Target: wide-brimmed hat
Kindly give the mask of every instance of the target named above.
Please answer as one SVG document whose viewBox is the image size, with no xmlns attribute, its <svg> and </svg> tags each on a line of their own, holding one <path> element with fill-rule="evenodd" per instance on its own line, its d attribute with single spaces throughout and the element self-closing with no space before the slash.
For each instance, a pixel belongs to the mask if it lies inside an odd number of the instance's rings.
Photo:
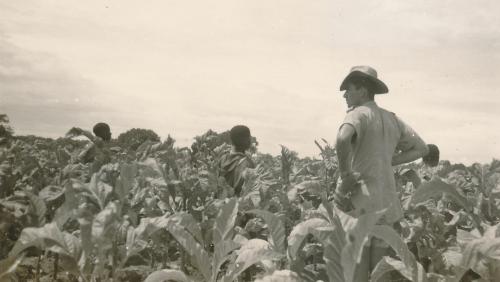
<svg viewBox="0 0 500 282">
<path fill-rule="evenodd" d="M 359 77 L 364 78 L 368 80 L 372 83 L 374 94 L 381 94 L 388 93 L 388 88 L 385 83 L 378 79 L 376 70 L 369 66 L 355 66 L 351 68 L 349 73 L 342 83 L 340 87 L 340 91 L 346 90 L 348 85 L 349 80 L 353 77 Z"/>
</svg>

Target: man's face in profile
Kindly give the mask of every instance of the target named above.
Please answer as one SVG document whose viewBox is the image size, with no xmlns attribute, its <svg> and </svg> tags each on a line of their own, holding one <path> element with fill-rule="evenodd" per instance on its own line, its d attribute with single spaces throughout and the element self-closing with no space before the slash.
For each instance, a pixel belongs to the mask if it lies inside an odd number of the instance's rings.
<svg viewBox="0 0 500 282">
<path fill-rule="evenodd" d="M 354 84 L 350 83 L 349 82 L 347 89 L 344 94 L 343 96 L 346 100 L 347 105 L 349 108 L 355 106 L 359 106 L 361 103 L 361 98 L 363 94 L 363 88 L 361 87 L 357 88 Z"/>
</svg>

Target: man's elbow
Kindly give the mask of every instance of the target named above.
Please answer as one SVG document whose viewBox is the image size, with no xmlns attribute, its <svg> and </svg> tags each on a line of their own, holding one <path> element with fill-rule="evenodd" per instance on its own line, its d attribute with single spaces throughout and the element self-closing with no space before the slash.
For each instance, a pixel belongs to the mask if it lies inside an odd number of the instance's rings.
<svg viewBox="0 0 500 282">
<path fill-rule="evenodd" d="M 347 146 L 350 145 L 350 139 L 343 135 L 341 135 L 339 134 L 336 139 L 336 148 L 337 150 L 341 150 Z"/>
</svg>

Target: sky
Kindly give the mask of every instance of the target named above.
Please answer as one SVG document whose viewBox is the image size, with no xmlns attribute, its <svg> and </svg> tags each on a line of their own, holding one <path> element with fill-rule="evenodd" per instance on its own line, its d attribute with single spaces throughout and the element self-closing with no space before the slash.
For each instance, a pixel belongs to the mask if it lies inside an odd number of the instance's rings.
<svg viewBox="0 0 500 282">
<path fill-rule="evenodd" d="M 150 128 L 164 138 L 170 133 L 180 146 L 190 144 L 193 137 L 211 129 L 222 132 L 237 124 L 246 124 L 257 138 L 260 151 L 277 155 L 282 144 L 304 156 L 317 156 L 319 152 L 313 141 L 323 138 L 333 144 L 339 126 L 346 112 L 346 105 L 338 86 L 353 65 L 370 65 L 378 71 L 379 76 L 389 87 L 389 94 L 376 96 L 376 104 L 395 113 L 418 132 L 425 142 L 439 145 L 442 159 L 464 163 L 487 162 L 500 157 L 500 103 L 499 99 L 500 79 L 500 2 L 493 0 L 468 1 L 464 0 L 379 0 L 375 1 L 345 0 L 273 0 L 163 1 L 96 0 L 76 1 L 0 0 L 0 113 L 7 113 L 16 135 L 32 134 L 49 137 L 61 137 L 73 126 L 91 129 L 94 123 L 104 121 L 109 123 L 115 137 L 131 128 Z"/>
</svg>

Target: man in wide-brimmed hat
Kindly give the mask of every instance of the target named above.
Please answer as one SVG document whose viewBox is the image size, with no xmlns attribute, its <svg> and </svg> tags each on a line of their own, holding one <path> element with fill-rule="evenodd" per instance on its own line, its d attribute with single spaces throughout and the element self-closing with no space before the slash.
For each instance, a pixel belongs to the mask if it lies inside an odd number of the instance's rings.
<svg viewBox="0 0 500 282">
<path fill-rule="evenodd" d="M 340 86 L 340 90 L 345 92 L 343 96 L 346 100 L 349 110 L 338 132 L 336 146 L 341 176 L 341 181 L 336 191 L 336 202 L 340 204 L 348 202 L 351 206 L 350 214 L 356 217 L 364 213 L 385 211 L 378 224 L 392 225 L 400 220 L 403 215 L 401 204 L 396 191 L 396 185 L 392 166 L 413 161 L 428 155 L 428 147 L 416 133 L 398 117 L 393 113 L 379 107 L 374 100 L 375 95 L 389 92 L 387 85 L 379 79 L 376 70 L 368 66 L 354 66 Z M 370 272 L 384 255 L 387 255 L 388 247 L 381 240 L 372 239 L 363 252 L 361 263 L 357 267 L 355 281 L 368 281 Z M 359 183 L 360 179 L 364 184 L 361 190 Z"/>
</svg>

